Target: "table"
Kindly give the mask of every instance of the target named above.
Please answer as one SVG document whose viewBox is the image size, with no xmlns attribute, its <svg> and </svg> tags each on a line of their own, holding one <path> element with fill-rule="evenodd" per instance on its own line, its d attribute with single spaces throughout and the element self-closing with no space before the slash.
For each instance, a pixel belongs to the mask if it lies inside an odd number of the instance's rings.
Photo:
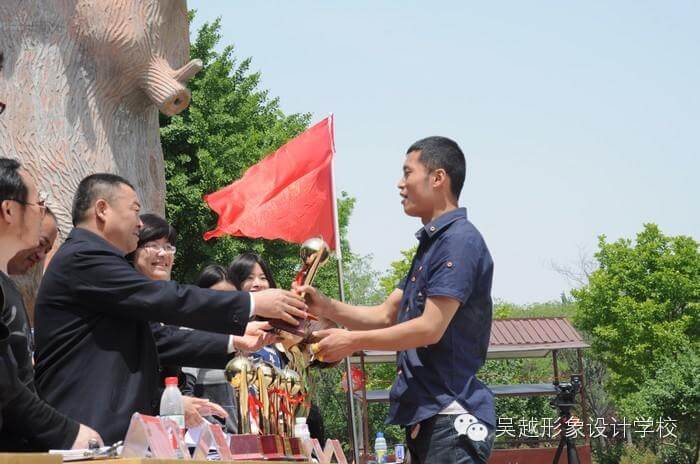
<svg viewBox="0 0 700 464">
<path fill-rule="evenodd" d="M 208 464 L 212 462 L 236 464 L 270 464 L 271 461 L 210 461 L 192 460 L 186 461 L 182 460 L 133 458 L 123 459 L 120 458 L 116 459 L 108 459 L 77 461 L 72 461 L 78 463 L 111 464 L 180 464 L 184 463 L 201 464 Z M 62 464 L 61 456 L 57 455 L 34 453 L 0 453 L 0 464 Z M 274 461 L 275 464 L 304 464 L 304 461 Z"/>
</svg>

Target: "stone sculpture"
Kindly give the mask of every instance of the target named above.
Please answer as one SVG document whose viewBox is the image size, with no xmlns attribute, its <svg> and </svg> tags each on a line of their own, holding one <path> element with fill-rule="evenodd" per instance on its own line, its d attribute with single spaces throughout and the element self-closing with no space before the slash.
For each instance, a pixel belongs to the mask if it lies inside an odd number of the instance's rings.
<svg viewBox="0 0 700 464">
<path fill-rule="evenodd" d="M 97 172 L 112 172 L 124 176 L 134 184 L 141 198 L 143 210 L 164 214 L 165 183 L 162 148 L 160 144 L 158 111 L 170 117 L 188 107 L 191 95 L 183 84 L 203 66 L 199 60 L 189 60 L 188 14 L 185 0 L 1 0 L 0 5 L 0 52 L 4 57 L 4 65 L 0 75 L 0 100 L 8 106 L 0 118 L 0 157 L 18 158 L 36 179 L 40 190 L 48 194 L 48 204 L 56 214 L 64 237 L 71 227 L 70 215 L 71 201 L 78 183 L 84 176 Z"/>
</svg>

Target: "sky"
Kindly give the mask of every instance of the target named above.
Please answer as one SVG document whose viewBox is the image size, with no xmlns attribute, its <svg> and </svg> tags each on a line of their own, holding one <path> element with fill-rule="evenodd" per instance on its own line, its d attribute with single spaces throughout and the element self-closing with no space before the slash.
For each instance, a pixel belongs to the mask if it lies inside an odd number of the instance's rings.
<svg viewBox="0 0 700 464">
<path fill-rule="evenodd" d="M 429 135 L 446 135 L 459 143 L 467 157 L 467 179 L 459 202 L 485 238 L 495 262 L 493 295 L 497 300 L 523 304 L 556 300 L 573 285 L 554 267 L 577 267 L 580 256 L 593 256 L 601 233 L 611 240 L 634 237 L 648 221 L 658 224 L 667 235 L 689 235 L 700 241 L 700 29 L 700 1 L 465 2 L 461 1 L 275 1 L 189 0 L 188 7 L 198 11 L 190 32 L 194 35 L 203 23 L 222 17 L 222 45 L 234 45 L 238 58 L 252 57 L 252 70 L 262 72 L 261 86 L 279 99 L 284 113 L 311 113 L 313 123 L 334 112 L 335 118 L 337 186 L 357 199 L 349 230 L 350 245 L 355 253 L 372 254 L 375 270 L 383 271 L 416 241 L 414 235 L 421 221 L 404 215 L 396 187 L 407 148 L 415 141 Z"/>
</svg>

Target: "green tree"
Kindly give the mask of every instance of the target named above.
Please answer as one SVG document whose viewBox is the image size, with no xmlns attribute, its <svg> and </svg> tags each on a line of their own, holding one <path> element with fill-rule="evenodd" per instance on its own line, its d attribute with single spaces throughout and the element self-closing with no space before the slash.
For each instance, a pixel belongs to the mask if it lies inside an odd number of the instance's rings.
<svg viewBox="0 0 700 464">
<path fill-rule="evenodd" d="M 406 250 L 401 251 L 402 258 L 391 263 L 390 268 L 380 280 L 380 285 L 384 292 L 388 295 L 394 290 L 399 282 L 407 276 L 414 256 L 417 250 L 417 245 Z"/>
<path fill-rule="evenodd" d="M 678 445 L 684 449 L 685 461 L 668 461 L 696 463 L 700 441 L 698 437 L 698 416 L 690 412 L 700 410 L 697 387 L 698 377 L 697 359 L 700 347 L 700 257 L 697 241 L 685 236 L 666 237 L 655 224 L 646 224 L 634 242 L 626 238 L 609 244 L 603 235 L 599 240 L 599 251 L 595 254 L 600 267 L 590 275 L 588 285 L 572 292 L 578 307 L 576 319 L 577 326 L 589 333 L 594 354 L 607 366 L 610 377 L 606 388 L 625 414 L 634 417 L 642 417 L 652 414 L 657 417 L 673 419 L 684 436 Z M 663 445 L 649 441 L 650 446 Z"/>
</svg>

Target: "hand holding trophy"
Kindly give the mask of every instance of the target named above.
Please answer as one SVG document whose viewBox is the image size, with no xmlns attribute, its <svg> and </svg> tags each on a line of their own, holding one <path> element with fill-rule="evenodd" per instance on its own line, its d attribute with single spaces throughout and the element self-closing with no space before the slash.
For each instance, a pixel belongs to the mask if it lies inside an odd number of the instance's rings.
<svg viewBox="0 0 700 464">
<path fill-rule="evenodd" d="M 277 320 L 271 320 L 270 325 L 277 329 L 282 339 L 282 345 L 292 361 L 293 367 L 298 372 L 302 372 L 307 366 L 324 368 L 334 366 L 338 363 L 327 363 L 315 358 L 311 348 L 313 343 L 317 341 L 312 335 L 314 331 L 337 327 L 335 323 L 322 317 L 318 318 L 309 314 L 309 319 L 299 320 L 299 326 L 293 326 L 283 321 Z M 306 285 L 311 286 L 321 266 L 327 262 L 330 256 L 330 249 L 322 238 L 317 237 L 306 240 L 301 246 L 300 253 L 302 264 L 294 282 L 298 286 Z"/>
</svg>

